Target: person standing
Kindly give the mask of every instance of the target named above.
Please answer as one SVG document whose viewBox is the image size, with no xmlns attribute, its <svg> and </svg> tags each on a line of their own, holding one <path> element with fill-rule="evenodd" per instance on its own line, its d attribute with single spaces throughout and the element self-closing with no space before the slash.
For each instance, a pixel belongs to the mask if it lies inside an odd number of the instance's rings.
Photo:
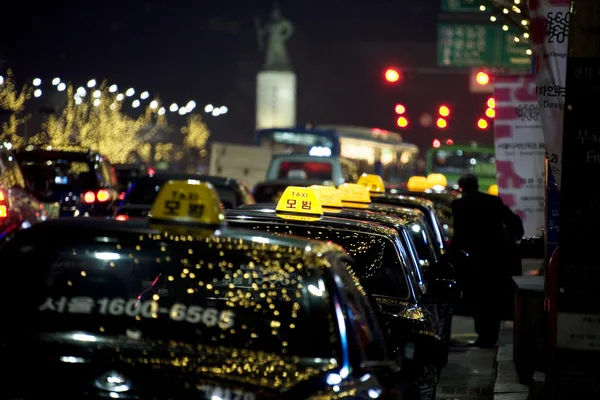
<svg viewBox="0 0 600 400">
<path fill-rule="evenodd" d="M 501 321 L 512 304 L 512 276 L 514 272 L 514 232 L 519 230 L 515 218 L 520 219 L 497 197 L 479 191 L 478 178 L 474 175 L 468 174 L 458 179 L 462 197 L 453 201 L 451 205 L 454 223 L 454 234 L 452 246 L 469 254 L 469 267 L 460 273 L 465 301 L 471 307 L 475 323 L 475 328 L 478 338 L 472 345 L 485 348 L 495 347 L 498 340 Z"/>
</svg>

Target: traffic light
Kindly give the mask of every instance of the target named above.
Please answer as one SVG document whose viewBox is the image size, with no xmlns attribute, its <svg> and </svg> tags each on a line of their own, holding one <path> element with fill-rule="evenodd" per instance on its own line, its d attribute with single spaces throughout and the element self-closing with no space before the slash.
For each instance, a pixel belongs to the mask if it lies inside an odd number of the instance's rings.
<svg viewBox="0 0 600 400">
<path fill-rule="evenodd" d="M 487 100 L 487 107 L 493 109 L 495 109 L 495 98 L 491 97 Z"/>
<path fill-rule="evenodd" d="M 450 111 L 449 107 L 443 105 L 439 107 L 438 112 L 440 116 L 445 117 L 449 116 L 450 112 Z"/>
<path fill-rule="evenodd" d="M 441 145 L 441 143 L 439 139 L 434 139 L 432 144 L 434 148 L 439 148 Z"/>
<path fill-rule="evenodd" d="M 486 129 L 488 127 L 488 123 L 485 119 L 481 118 L 480 118 L 477 123 L 478 128 L 484 130 L 482 129 Z"/>
<path fill-rule="evenodd" d="M 385 79 L 389 82 L 393 83 L 398 81 L 400 79 L 400 75 L 398 71 L 395 69 L 390 68 L 386 70 L 385 75 Z"/>
<path fill-rule="evenodd" d="M 443 118 L 439 117 L 441 118 L 438 118 L 436 123 L 439 128 L 446 128 L 447 126 L 447 121 Z"/>
<path fill-rule="evenodd" d="M 493 93 L 492 75 L 490 71 L 481 68 L 479 69 L 472 69 L 470 73 L 469 82 L 469 89 L 471 93 Z"/>
<path fill-rule="evenodd" d="M 395 106 L 395 110 L 396 114 L 401 115 L 405 113 L 406 112 L 406 108 L 405 106 L 401 104 L 398 104 Z"/>
<path fill-rule="evenodd" d="M 449 137 L 446 141 L 446 145 L 453 145 L 454 143 L 452 139 L 450 138 Z"/>
<path fill-rule="evenodd" d="M 485 113 L 488 118 L 494 118 L 495 116 L 495 110 L 492 108 L 487 108 L 486 112 Z"/>
<path fill-rule="evenodd" d="M 490 80 L 489 74 L 488 73 L 483 71 L 479 71 L 476 75 L 476 82 L 481 85 L 485 85 L 489 84 Z"/>
<path fill-rule="evenodd" d="M 397 119 L 397 125 L 402 128 L 407 127 L 408 125 L 408 119 L 405 117 L 402 116 Z"/>
</svg>

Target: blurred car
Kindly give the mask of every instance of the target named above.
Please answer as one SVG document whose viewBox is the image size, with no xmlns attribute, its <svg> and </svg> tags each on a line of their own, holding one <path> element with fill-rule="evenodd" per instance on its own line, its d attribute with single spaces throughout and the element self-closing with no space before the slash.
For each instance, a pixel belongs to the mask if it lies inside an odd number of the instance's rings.
<svg viewBox="0 0 600 400">
<path fill-rule="evenodd" d="M 136 181 L 129 189 L 115 212 L 115 217 L 122 220 L 132 218 L 145 218 L 150 210 L 160 190 L 165 183 L 170 181 L 181 180 L 201 181 L 210 183 L 214 186 L 225 209 L 234 208 L 244 204 L 253 204 L 254 200 L 249 190 L 242 183 L 235 179 L 195 174 L 161 172 L 142 177 Z"/>
<path fill-rule="evenodd" d="M 33 192 L 53 216 L 107 216 L 111 214 L 114 203 L 118 198 L 118 185 L 116 175 L 112 166 L 106 158 L 98 153 L 84 150 L 80 151 L 60 150 L 26 149 L 15 153 L 24 175 Z"/>
<path fill-rule="evenodd" d="M 25 229 L 38 222 L 45 220 L 49 216 L 42 204 L 33 194 L 24 178 L 20 167 L 16 160 L 13 152 L 5 146 L 0 145 L 0 240 L 4 240 L 20 229 Z"/>
<path fill-rule="evenodd" d="M 277 203 L 281 195 L 288 186 L 306 186 L 319 185 L 334 186 L 332 181 L 318 180 L 285 180 L 272 180 L 258 183 L 254 187 L 252 191 L 254 199 L 258 203 Z"/>
<path fill-rule="evenodd" d="M 119 197 L 120 200 L 123 200 L 126 192 L 133 182 L 143 176 L 149 175 L 153 175 L 155 172 L 155 170 L 144 163 L 137 163 L 135 164 L 113 164 L 117 178 L 118 183 Z"/>
<path fill-rule="evenodd" d="M 9 328 L 0 332 L 2 360 L 12 366 L 3 377 L 10 384 L 3 389 L 3 397 L 27 400 L 52 397 L 70 399 L 284 399 L 363 398 L 400 399 L 397 366 L 389 360 L 374 313 L 351 269 L 353 262 L 338 245 L 299 238 L 274 236 L 224 227 L 218 196 L 208 184 L 176 181 L 166 184 L 152 209 L 152 219 L 121 222 L 113 219 L 62 219 L 35 225 L 0 249 L 5 277 L 14 283 L 0 295 L 5 302 L 20 298 L 2 317 Z M 22 356 L 25 348 L 36 358 Z"/>
</svg>

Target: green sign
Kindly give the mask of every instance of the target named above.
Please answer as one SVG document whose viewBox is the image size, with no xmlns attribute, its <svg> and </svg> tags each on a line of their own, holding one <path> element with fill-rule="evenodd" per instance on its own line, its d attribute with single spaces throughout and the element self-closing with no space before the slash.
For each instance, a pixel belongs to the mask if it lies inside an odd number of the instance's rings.
<svg viewBox="0 0 600 400">
<path fill-rule="evenodd" d="M 438 48 L 437 53 L 439 66 L 454 67 L 482 67 L 520 69 L 531 69 L 532 57 L 526 53 L 531 45 L 528 39 L 524 39 L 521 33 L 512 27 L 505 32 L 500 24 L 483 25 L 479 24 L 440 24 L 438 30 Z M 514 41 L 516 36 L 519 41 Z"/>
<path fill-rule="evenodd" d="M 442 6 L 441 4 L 442 11 L 453 12 L 472 12 L 479 11 L 479 6 L 483 3 L 482 0 L 442 0 Z"/>
</svg>

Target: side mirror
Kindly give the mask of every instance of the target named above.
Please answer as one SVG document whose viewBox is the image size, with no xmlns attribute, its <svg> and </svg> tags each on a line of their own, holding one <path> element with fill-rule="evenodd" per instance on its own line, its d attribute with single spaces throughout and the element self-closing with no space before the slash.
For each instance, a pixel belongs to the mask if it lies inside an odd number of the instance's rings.
<svg viewBox="0 0 600 400">
<path fill-rule="evenodd" d="M 457 302 L 461 296 L 461 292 L 455 280 L 451 279 L 434 279 L 427 283 L 427 292 L 424 296 L 427 303 L 432 304 L 445 304 Z"/>
<path fill-rule="evenodd" d="M 420 366 L 441 366 L 445 362 L 446 356 L 446 348 L 441 338 L 437 338 L 429 335 L 421 334 L 406 342 L 403 354 L 404 358 L 411 361 Z"/>
</svg>

